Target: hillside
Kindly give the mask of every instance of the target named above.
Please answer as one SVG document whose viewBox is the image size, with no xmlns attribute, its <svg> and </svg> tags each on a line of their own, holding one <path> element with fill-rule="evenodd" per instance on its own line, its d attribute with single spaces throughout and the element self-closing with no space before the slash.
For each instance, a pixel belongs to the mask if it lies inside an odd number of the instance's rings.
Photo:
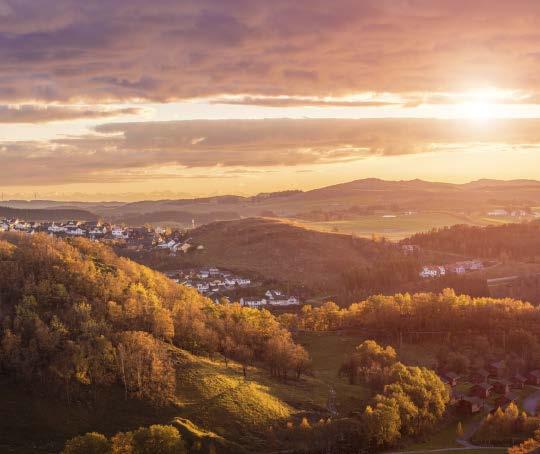
<svg viewBox="0 0 540 454">
<path fill-rule="evenodd" d="M 193 243 L 204 245 L 204 251 L 196 251 L 169 259 L 165 258 L 145 258 L 153 265 L 161 264 L 170 267 L 188 264 L 206 266 L 212 265 L 229 269 L 254 273 L 265 279 L 272 279 L 295 286 L 303 285 L 315 290 L 324 291 L 337 291 L 342 282 L 344 269 L 366 267 L 380 256 L 386 248 L 371 241 L 350 236 L 319 232 L 296 226 L 290 223 L 268 219 L 251 218 L 235 221 L 217 222 L 202 226 L 189 233 Z"/>
<path fill-rule="evenodd" d="M 172 422 L 181 426 L 186 437 L 194 443 L 211 439 L 214 446 L 230 447 L 219 452 L 241 452 L 236 443 L 245 447 L 263 444 L 268 425 L 280 425 L 307 407 L 324 413 L 324 395 L 314 407 L 312 394 L 319 388 L 327 389 L 321 381 L 303 378 L 309 359 L 303 348 L 295 344 L 290 335 L 270 313 L 231 305 L 217 306 L 191 289 L 178 285 L 164 276 L 116 255 L 105 246 L 80 239 L 64 241 L 40 234 L 30 235 L 3 233 L 0 237 L 0 370 L 2 401 L 0 418 L 10 423 L 0 426 L 0 448 L 9 452 L 58 452 L 66 438 L 91 430 L 98 430 L 108 434 L 156 423 Z M 298 391 L 288 383 L 303 383 Z M 27 427 L 32 427 L 32 435 L 25 434 Z"/>
<path fill-rule="evenodd" d="M 204 213 L 195 213 L 178 210 L 171 210 L 167 211 L 160 211 L 141 213 L 132 213 L 120 216 L 117 220 L 132 226 L 138 226 L 146 224 L 165 224 L 169 225 L 174 224 L 184 227 L 191 227 L 193 223 L 200 225 L 216 221 L 239 219 L 240 216 L 235 212 L 231 211 L 223 212 L 219 211 Z"/>
<path fill-rule="evenodd" d="M 0 206 L 0 218 L 17 219 L 21 219 L 27 221 L 63 221 L 70 220 L 93 221 L 98 219 L 97 215 L 88 211 L 79 209 L 27 209 L 19 209 Z"/>
</svg>

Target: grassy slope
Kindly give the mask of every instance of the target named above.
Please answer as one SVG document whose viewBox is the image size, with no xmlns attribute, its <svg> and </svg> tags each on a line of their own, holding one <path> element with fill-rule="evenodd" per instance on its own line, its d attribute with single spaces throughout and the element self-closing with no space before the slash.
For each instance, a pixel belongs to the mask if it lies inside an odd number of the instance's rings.
<svg viewBox="0 0 540 454">
<path fill-rule="evenodd" d="M 29 452 L 47 453 L 58 452 L 66 440 L 76 435 L 90 431 L 96 431 L 110 435 L 119 431 L 131 430 L 143 425 L 174 423 L 181 431 L 187 440 L 201 442 L 203 446 L 213 445 L 221 452 L 265 451 L 265 432 L 272 426 L 283 425 L 288 421 L 298 422 L 303 415 L 327 416 L 326 407 L 330 383 L 334 384 L 338 392 L 338 406 L 343 413 L 360 408 L 365 391 L 362 387 L 339 383 L 334 372 L 335 362 L 331 364 L 316 359 L 316 369 L 314 377 L 304 377 L 300 381 L 290 380 L 285 383 L 270 378 L 268 372 L 254 367 L 249 367 L 247 380 L 243 377 L 241 366 L 231 361 L 227 367 L 222 361 L 196 356 L 178 349 L 174 349 L 175 362 L 177 366 L 177 395 L 175 404 L 165 408 L 155 409 L 136 400 L 124 401 L 122 389 L 116 388 L 102 395 L 101 404 L 85 405 L 75 401 L 70 407 L 59 399 L 36 396 L 21 386 L 0 383 L 0 452 L 24 453 Z"/>
</svg>

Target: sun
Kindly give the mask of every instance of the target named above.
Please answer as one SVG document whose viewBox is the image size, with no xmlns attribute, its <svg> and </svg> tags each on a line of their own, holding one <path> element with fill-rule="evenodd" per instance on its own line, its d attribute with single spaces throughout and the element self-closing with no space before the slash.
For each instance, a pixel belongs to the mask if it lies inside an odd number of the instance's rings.
<svg viewBox="0 0 540 454">
<path fill-rule="evenodd" d="M 501 105 L 499 104 L 502 98 L 504 98 L 505 94 L 498 90 L 489 88 L 491 89 L 482 89 L 472 90 L 463 94 L 457 105 L 457 110 L 460 117 L 473 120 L 484 121 L 497 117 L 500 113 Z"/>
<path fill-rule="evenodd" d="M 482 101 L 477 101 L 467 102 L 460 105 L 459 109 L 461 112 L 461 116 L 464 118 L 476 120 L 486 120 L 490 119 L 494 117 L 498 106 L 496 104 L 486 101 Z"/>
</svg>

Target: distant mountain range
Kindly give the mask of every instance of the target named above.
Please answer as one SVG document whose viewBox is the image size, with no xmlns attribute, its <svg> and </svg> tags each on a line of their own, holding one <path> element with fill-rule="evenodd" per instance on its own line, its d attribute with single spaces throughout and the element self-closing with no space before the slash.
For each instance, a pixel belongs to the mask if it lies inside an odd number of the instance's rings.
<svg viewBox="0 0 540 454">
<path fill-rule="evenodd" d="M 421 180 L 399 181 L 389 181 L 373 178 L 367 178 L 307 191 L 290 191 L 262 194 L 250 197 L 232 195 L 187 199 L 128 202 L 64 202 L 44 200 L 25 201 L 15 200 L 0 202 L 1 206 L 18 209 L 75 210 L 84 210 L 106 219 L 131 223 L 154 222 L 173 222 L 184 223 L 193 220 L 200 224 L 218 220 L 224 220 L 252 216 L 293 217 L 299 213 L 317 210 L 337 210 L 355 207 L 370 207 L 376 209 L 415 210 L 446 210 L 450 211 L 469 210 L 483 211 L 498 207 L 540 207 L 540 180 L 515 180 L 507 181 L 484 179 L 462 184 L 431 182 Z"/>
</svg>

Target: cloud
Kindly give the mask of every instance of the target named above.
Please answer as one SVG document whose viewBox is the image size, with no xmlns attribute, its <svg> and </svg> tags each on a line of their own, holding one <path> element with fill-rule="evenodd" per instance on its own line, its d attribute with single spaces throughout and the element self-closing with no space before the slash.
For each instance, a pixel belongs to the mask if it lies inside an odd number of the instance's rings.
<svg viewBox="0 0 540 454">
<path fill-rule="evenodd" d="M 369 91 L 401 93 L 414 92 L 451 92 L 486 84 L 498 87 L 540 93 L 540 31 L 534 18 L 540 14 L 540 3 L 536 0 L 477 0 L 336 0 L 330 4 L 325 0 L 185 0 L 181 2 L 170 0 L 99 0 L 81 3 L 77 0 L 40 0 L 40 8 L 35 8 L 35 0 L 0 0 L 0 103 L 28 102 L 32 100 L 64 102 L 72 99 L 101 100 L 141 98 L 158 101 L 230 94 L 257 96 L 338 96 Z"/>
<path fill-rule="evenodd" d="M 114 116 L 135 115 L 142 111 L 136 108 L 106 109 L 86 108 L 80 108 L 65 106 L 48 106 L 26 105 L 16 106 L 4 105 L 0 105 L 0 124 L 19 123 L 44 123 L 80 119 L 90 119 L 114 117 Z"/>
<path fill-rule="evenodd" d="M 540 120 L 493 120 L 485 124 L 456 120 L 412 119 L 368 119 L 358 120 L 336 119 L 267 119 L 263 120 L 208 120 L 161 122 L 113 123 L 97 126 L 93 134 L 56 139 L 50 141 L 0 142 L 0 157 L 3 167 L 9 169 L 2 177 L 3 186 L 27 185 L 42 185 L 90 182 L 119 182 L 179 178 L 226 177 L 256 172 L 270 172 L 285 167 L 304 169 L 310 166 L 355 161 L 371 157 L 394 156 L 412 154 L 483 149 L 517 148 L 536 154 L 540 147 Z"/>
</svg>

